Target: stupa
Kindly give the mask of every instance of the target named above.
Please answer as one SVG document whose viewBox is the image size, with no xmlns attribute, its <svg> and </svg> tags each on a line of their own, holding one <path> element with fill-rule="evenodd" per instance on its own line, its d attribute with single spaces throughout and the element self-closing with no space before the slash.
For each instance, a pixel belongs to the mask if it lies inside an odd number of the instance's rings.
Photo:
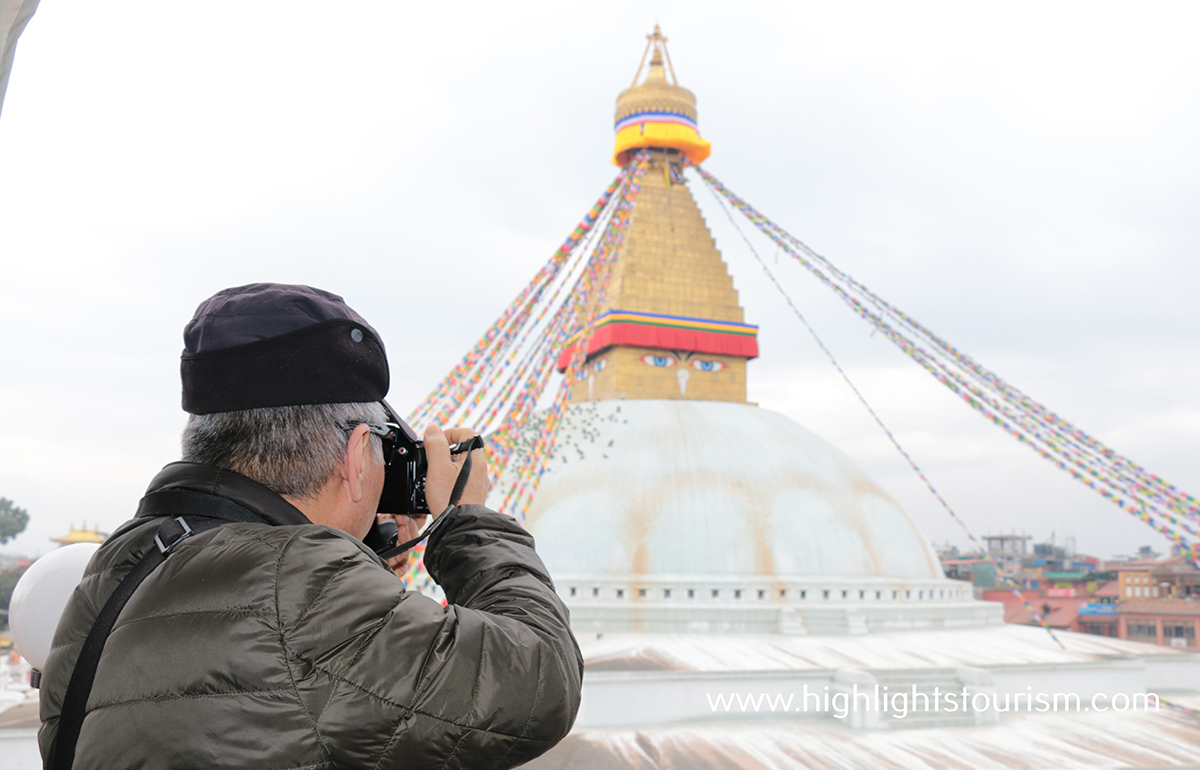
<svg viewBox="0 0 1200 770">
<path fill-rule="evenodd" d="M 617 98 L 615 163 L 624 163 L 634 150 L 647 149 L 651 159 L 589 345 L 585 376 L 577 381 L 557 447 L 526 520 L 556 580 L 564 586 L 578 631 L 824 633 L 972 626 L 1000 622 L 1000 606 L 973 601 L 970 588 L 944 577 L 932 547 L 900 506 L 838 450 L 783 415 L 746 402 L 747 363 L 758 355 L 757 327 L 746 323 L 733 280 L 682 174 L 684 157 L 696 163 L 709 155 L 711 145 L 698 134 L 695 95 L 668 79 L 666 39 L 657 27 L 648 42 L 649 72 Z"/>
<path fill-rule="evenodd" d="M 1200 709 L 1200 659 L 1195 654 L 1113 639 L 1004 624 L 1000 604 L 975 601 L 969 584 L 945 579 L 929 542 L 902 508 L 840 451 L 787 417 L 746 402 L 747 364 L 759 354 L 756 327 L 746 322 L 732 279 L 683 176 L 684 159 L 700 163 L 712 149 L 699 132 L 695 95 L 678 85 L 661 30 L 654 28 L 632 86 L 617 97 L 615 163 L 626 164 L 635 150 L 649 152 L 649 163 L 587 352 L 587 360 L 526 521 L 568 607 L 586 662 L 583 703 L 574 733 L 530 768 L 936 768 L 1179 766 L 1200 761 L 1200 729 L 1182 712 L 1045 714 L 1018 706 L 1003 715 L 971 699 L 1044 693 L 1172 693 L 1176 704 Z M 954 692 L 971 703 L 953 711 L 918 706 L 918 697 Z M 888 692 L 912 694 L 913 710 L 902 715 L 885 699 Z M 876 702 L 839 713 L 836 704 L 860 693 Z M 732 696 L 770 696 L 749 708 Z"/>
</svg>

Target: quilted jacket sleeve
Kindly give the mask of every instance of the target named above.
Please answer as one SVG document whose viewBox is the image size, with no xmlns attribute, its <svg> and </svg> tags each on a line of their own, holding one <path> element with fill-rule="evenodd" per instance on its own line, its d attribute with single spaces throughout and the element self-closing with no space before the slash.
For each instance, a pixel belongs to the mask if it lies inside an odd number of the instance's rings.
<svg viewBox="0 0 1200 770">
<path fill-rule="evenodd" d="M 570 730 L 579 705 L 583 661 L 569 628 L 568 615 L 533 547 L 533 539 L 513 520 L 479 506 L 460 506 L 428 545 L 425 564 L 447 594 L 448 608 L 419 594 L 402 591 L 399 581 L 356 541 L 324 528 L 303 527 L 283 551 L 278 578 L 280 629 L 295 686 L 329 759 L 339 766 L 398 768 L 506 768 L 521 764 L 548 750 Z"/>
</svg>

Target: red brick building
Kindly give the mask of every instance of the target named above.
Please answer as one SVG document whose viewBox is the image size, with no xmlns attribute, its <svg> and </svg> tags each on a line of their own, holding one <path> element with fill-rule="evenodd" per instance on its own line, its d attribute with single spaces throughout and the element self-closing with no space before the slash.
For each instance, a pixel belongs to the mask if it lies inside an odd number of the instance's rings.
<svg viewBox="0 0 1200 770">
<path fill-rule="evenodd" d="M 1197 648 L 1196 640 L 1200 633 L 1200 601 L 1176 599 L 1123 600 L 1118 606 L 1119 624 L 1119 637 L 1133 641 L 1141 641 L 1183 648 Z"/>
</svg>

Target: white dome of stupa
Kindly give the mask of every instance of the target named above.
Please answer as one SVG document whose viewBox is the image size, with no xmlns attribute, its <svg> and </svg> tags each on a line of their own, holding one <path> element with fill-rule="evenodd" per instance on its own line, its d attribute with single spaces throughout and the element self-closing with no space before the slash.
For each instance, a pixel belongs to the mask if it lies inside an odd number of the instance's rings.
<svg viewBox="0 0 1200 770">
<path fill-rule="evenodd" d="M 744 631 L 799 633 L 846 633 L 996 622 L 995 611 L 972 600 L 971 586 L 944 578 L 932 547 L 910 517 L 842 452 L 783 415 L 748 404 L 712 401 L 638 399 L 576 403 L 567 409 L 554 449 L 525 522 L 579 630 Z M 497 499 L 511 479 L 502 479 L 495 492 Z"/>
<path fill-rule="evenodd" d="M 745 404 L 679 400 L 635 400 L 584 403 L 571 408 L 558 437 L 558 444 L 526 522 L 552 574 L 878 577 L 929 578 L 942 576 L 937 557 L 909 516 L 842 452 L 780 413 Z"/>
</svg>

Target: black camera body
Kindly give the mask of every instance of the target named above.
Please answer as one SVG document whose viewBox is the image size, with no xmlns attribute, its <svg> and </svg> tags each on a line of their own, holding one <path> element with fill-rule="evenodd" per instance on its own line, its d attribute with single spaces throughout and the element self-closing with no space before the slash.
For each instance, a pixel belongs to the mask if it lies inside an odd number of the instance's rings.
<svg viewBox="0 0 1200 770">
<path fill-rule="evenodd" d="M 430 513 L 424 494 L 427 469 L 427 462 L 423 444 L 409 426 L 399 419 L 387 426 L 391 431 L 383 439 L 384 448 L 385 480 L 377 512 L 396 515 L 422 515 Z M 363 539 L 364 544 L 378 554 L 388 552 L 396 546 L 400 527 L 394 520 L 377 520 Z"/>
<path fill-rule="evenodd" d="M 385 478 L 377 513 L 398 516 L 422 516 L 430 513 L 425 495 L 426 479 L 428 464 L 423 443 L 408 424 L 391 413 L 389 408 L 389 415 L 393 421 L 386 425 L 387 432 L 382 437 L 385 472 Z M 363 540 L 364 544 L 380 555 L 396 551 L 399 528 L 394 520 L 377 520 Z M 450 451 L 452 455 L 483 447 L 483 438 L 476 436 L 471 439 L 451 446 Z M 463 471 L 469 473 L 469 464 Z"/>
<path fill-rule="evenodd" d="M 385 481 L 377 512 L 398 515 L 424 515 L 430 513 L 425 497 L 425 485 L 428 466 L 423 443 L 406 423 L 398 420 L 390 433 L 384 440 Z"/>
</svg>

